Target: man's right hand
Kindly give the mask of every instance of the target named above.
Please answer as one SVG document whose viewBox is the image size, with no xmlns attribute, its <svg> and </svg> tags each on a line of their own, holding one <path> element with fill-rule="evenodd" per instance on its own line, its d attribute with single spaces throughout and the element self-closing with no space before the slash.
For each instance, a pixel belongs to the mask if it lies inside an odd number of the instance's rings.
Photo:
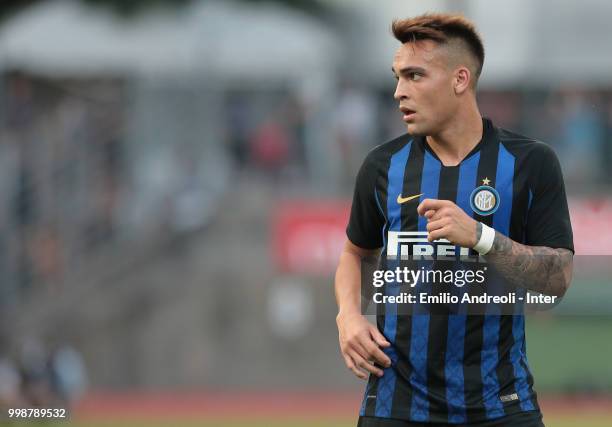
<svg viewBox="0 0 612 427">
<path fill-rule="evenodd" d="M 373 324 L 371 324 L 364 316 L 359 313 L 344 314 L 340 313 L 336 318 L 339 334 L 339 342 L 342 355 L 348 368 L 360 379 L 368 379 L 367 371 L 380 377 L 383 375 L 383 371 L 374 364 L 385 367 L 391 366 L 391 360 L 379 347 L 386 348 L 391 345 Z"/>
</svg>

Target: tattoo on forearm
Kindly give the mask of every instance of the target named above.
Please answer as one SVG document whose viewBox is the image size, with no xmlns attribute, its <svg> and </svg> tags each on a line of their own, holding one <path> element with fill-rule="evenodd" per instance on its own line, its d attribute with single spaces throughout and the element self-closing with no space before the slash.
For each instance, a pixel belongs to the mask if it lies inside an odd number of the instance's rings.
<svg viewBox="0 0 612 427">
<path fill-rule="evenodd" d="M 563 248 L 554 248 L 522 245 L 496 231 L 492 249 L 485 257 L 511 284 L 548 295 L 563 295 L 571 282 L 573 254 L 570 250 Z"/>
</svg>

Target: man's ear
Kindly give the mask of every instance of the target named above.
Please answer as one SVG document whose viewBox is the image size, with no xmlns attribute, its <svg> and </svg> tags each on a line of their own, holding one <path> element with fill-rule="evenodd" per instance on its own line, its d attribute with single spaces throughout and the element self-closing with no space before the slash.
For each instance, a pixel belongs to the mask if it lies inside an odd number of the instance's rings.
<svg viewBox="0 0 612 427">
<path fill-rule="evenodd" d="M 455 71 L 454 80 L 454 89 L 456 94 L 458 95 L 462 94 L 470 88 L 472 76 L 470 70 L 466 67 L 460 67 Z"/>
</svg>

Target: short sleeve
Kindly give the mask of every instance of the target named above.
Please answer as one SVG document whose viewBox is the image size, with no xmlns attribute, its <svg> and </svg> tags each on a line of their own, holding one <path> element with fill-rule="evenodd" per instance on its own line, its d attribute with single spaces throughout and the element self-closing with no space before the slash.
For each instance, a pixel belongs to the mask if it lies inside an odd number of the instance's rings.
<svg viewBox="0 0 612 427">
<path fill-rule="evenodd" d="M 357 246 L 366 249 L 373 249 L 383 247 L 382 231 L 385 223 L 376 188 L 377 174 L 375 165 L 371 160 L 371 156 L 368 156 L 362 165 L 357 175 L 351 210 L 349 221 L 346 231 L 348 239 Z"/>
<path fill-rule="evenodd" d="M 540 143 L 534 161 L 530 166 L 538 169 L 536 181 L 530 184 L 530 204 L 527 217 L 526 234 L 526 244 L 533 246 L 543 246 L 555 248 L 566 248 L 574 252 L 573 237 L 565 187 L 559 160 L 553 150 L 545 144 Z"/>
</svg>

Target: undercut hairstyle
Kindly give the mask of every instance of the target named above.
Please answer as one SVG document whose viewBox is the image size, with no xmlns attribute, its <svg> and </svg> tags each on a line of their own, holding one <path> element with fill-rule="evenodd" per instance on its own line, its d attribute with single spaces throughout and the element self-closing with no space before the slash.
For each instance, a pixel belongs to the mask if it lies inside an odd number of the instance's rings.
<svg viewBox="0 0 612 427">
<path fill-rule="evenodd" d="M 403 44 L 408 43 L 415 42 L 419 40 L 432 40 L 441 45 L 445 45 L 457 40 L 464 43 L 468 51 L 476 62 L 476 66 L 474 82 L 474 87 L 480 75 L 483 67 L 485 54 L 483 42 L 473 23 L 461 15 L 439 13 L 441 14 L 425 14 L 411 18 L 399 20 L 394 20 L 392 24 L 392 30 L 394 37 Z"/>
</svg>

